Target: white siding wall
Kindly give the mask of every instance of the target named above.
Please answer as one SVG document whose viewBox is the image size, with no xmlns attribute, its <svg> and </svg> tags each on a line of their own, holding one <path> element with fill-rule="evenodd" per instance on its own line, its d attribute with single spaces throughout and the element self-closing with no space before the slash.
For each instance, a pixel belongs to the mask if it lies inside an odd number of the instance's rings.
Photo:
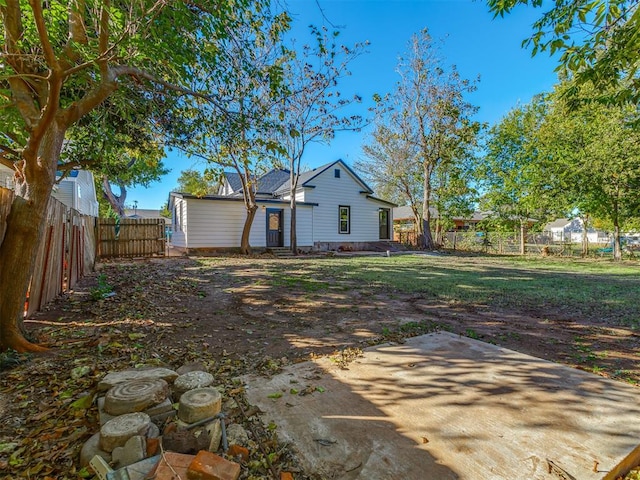
<svg viewBox="0 0 640 480">
<path fill-rule="evenodd" d="M 182 199 L 174 197 L 172 245 L 177 247 L 192 248 L 239 248 L 246 214 L 243 201 L 235 201 L 195 199 Z M 290 213 L 289 206 L 285 204 L 263 203 L 258 202 L 259 207 L 254 218 L 250 235 L 250 246 L 259 248 L 266 246 L 266 208 L 283 209 L 283 234 L 284 246 L 290 245 Z M 298 243 L 299 247 L 313 247 L 313 206 L 298 206 L 297 217 Z"/>
<path fill-rule="evenodd" d="M 173 230 L 171 238 L 171 243 L 173 246 L 187 248 L 187 242 L 186 231 L 185 227 L 187 215 L 186 208 L 188 203 L 184 199 L 173 197 L 174 207 L 172 213 L 172 228 Z"/>
<path fill-rule="evenodd" d="M 75 183 L 68 181 L 62 181 L 53 188 L 52 196 L 68 207 L 71 208 L 75 208 L 75 195 L 76 197 Z"/>
<path fill-rule="evenodd" d="M 363 242 L 379 240 L 379 208 L 389 208 L 384 204 L 368 199 L 365 194 L 361 194 L 362 187 L 348 171 L 339 164 L 334 167 L 328 169 L 309 182 L 317 188 L 307 190 L 305 194 L 305 201 L 319 204 L 314 208 L 313 227 L 314 242 Z M 340 205 L 350 207 L 350 234 L 339 234 L 338 214 Z M 334 173 L 335 168 L 340 168 L 340 178 L 335 178 Z"/>
<path fill-rule="evenodd" d="M 308 247 L 313 247 L 314 241 L 313 236 L 314 206 L 297 205 L 296 212 L 296 220 L 297 244 L 299 248 Z M 284 246 L 290 246 L 291 218 L 289 205 L 287 205 L 284 210 Z"/>
<path fill-rule="evenodd" d="M 0 164 L 0 187 L 4 187 L 6 188 L 13 189 L 14 184 L 13 186 L 14 171 L 10 168 Z"/>
<path fill-rule="evenodd" d="M 98 216 L 98 204 L 96 194 L 94 179 L 92 173 L 87 171 L 79 171 L 78 175 L 75 179 L 76 185 L 77 183 L 78 192 L 76 208 L 80 213 L 93 216 Z"/>
<path fill-rule="evenodd" d="M 96 194 L 95 186 L 92 173 L 87 171 L 79 171 L 77 177 L 72 177 L 62 180 L 58 185 L 54 186 L 53 196 L 67 206 L 76 210 L 85 215 L 98 216 L 98 204 Z"/>
</svg>

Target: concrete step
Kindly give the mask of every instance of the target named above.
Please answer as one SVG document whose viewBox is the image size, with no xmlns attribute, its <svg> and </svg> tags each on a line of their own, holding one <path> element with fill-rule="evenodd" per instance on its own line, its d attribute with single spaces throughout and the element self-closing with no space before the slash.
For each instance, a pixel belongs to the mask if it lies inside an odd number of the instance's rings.
<svg viewBox="0 0 640 480">
<path fill-rule="evenodd" d="M 286 247 L 269 247 L 267 250 L 275 256 L 279 258 L 284 258 L 293 257 L 293 253 L 290 248 Z"/>
</svg>

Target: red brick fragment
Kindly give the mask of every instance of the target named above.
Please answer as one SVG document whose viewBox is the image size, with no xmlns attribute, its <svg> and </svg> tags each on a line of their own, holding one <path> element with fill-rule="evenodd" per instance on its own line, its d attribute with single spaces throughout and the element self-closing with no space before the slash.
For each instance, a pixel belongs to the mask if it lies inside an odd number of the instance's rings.
<svg viewBox="0 0 640 480">
<path fill-rule="evenodd" d="M 248 461 L 249 457 L 249 450 L 241 445 L 234 444 L 230 446 L 228 450 L 228 454 L 234 457 L 240 456 L 244 462 Z"/>
<path fill-rule="evenodd" d="M 195 457 L 194 455 L 190 455 L 171 452 L 165 452 L 158 465 L 155 472 L 154 480 L 176 480 L 176 472 L 179 476 L 179 478 L 187 478 L 188 474 L 188 468 Z"/>
<path fill-rule="evenodd" d="M 213 453 L 206 451 L 200 451 L 190 465 L 187 471 L 187 478 L 190 480 L 237 480 L 240 474 L 240 465 L 234 462 L 229 461 Z"/>
<path fill-rule="evenodd" d="M 156 455 L 159 450 L 159 442 L 160 442 L 159 438 L 147 438 L 146 441 L 146 453 L 147 457 L 150 457 Z"/>
</svg>

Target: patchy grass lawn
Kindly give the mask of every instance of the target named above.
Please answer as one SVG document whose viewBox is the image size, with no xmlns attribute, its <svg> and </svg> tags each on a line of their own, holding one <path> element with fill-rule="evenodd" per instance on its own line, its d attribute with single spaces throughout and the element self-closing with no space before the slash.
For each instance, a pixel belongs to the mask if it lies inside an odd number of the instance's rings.
<svg viewBox="0 0 640 480">
<path fill-rule="evenodd" d="M 26 323 L 32 337 L 52 347 L 52 353 L 14 366 L 10 357 L 0 377 L 0 448 L 0 470 L 13 477 L 50 478 L 79 478 L 88 473 L 75 466 L 80 446 L 97 428 L 95 407 L 89 402 L 99 379 L 108 371 L 144 364 L 164 365 L 175 368 L 189 361 L 201 361 L 216 377 L 222 388 L 242 398 L 234 377 L 249 372 L 275 373 L 283 364 L 329 353 L 341 362 L 356 356 L 359 348 L 438 330 L 450 331 L 633 384 L 640 382 L 640 267 L 637 262 L 618 265 L 608 261 L 441 255 L 399 255 L 279 259 L 260 257 L 175 258 L 102 264 L 94 276 L 84 279 L 74 293 L 58 300 Z M 265 451 L 254 451 L 240 478 L 269 478 L 263 459 L 268 455 L 278 470 L 295 468 L 293 459 L 278 445 L 275 433 L 267 429 L 259 440 Z M 295 478 L 315 478 L 299 471 Z"/>
</svg>

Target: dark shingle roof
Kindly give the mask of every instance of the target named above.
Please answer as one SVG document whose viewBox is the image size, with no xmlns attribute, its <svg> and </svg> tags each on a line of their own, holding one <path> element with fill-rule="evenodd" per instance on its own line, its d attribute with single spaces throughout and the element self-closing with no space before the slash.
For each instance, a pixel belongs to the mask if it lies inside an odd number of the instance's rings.
<svg viewBox="0 0 640 480">
<path fill-rule="evenodd" d="M 242 184 L 240 175 L 236 172 L 225 172 L 225 176 L 233 192 L 237 192 L 242 190 Z"/>
<path fill-rule="evenodd" d="M 290 173 L 289 170 L 281 169 L 274 169 L 261 176 L 258 180 L 256 191 L 257 194 L 272 194 L 282 186 L 288 182 L 290 177 Z"/>
</svg>

